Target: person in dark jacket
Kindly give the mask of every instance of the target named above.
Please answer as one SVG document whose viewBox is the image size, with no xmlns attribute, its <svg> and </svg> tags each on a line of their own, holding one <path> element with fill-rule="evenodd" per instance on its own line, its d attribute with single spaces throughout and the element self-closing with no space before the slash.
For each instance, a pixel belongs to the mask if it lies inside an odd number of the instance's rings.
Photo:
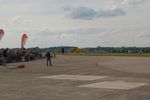
<svg viewBox="0 0 150 100">
<path fill-rule="evenodd" d="M 47 63 L 47 67 L 48 65 L 52 66 L 51 59 L 52 57 L 50 52 L 48 52 L 46 53 Z"/>
<path fill-rule="evenodd" d="M 2 53 L 3 55 L 3 65 L 6 65 L 6 57 L 7 59 L 8 48 L 6 49 L 4 49 Z"/>
</svg>

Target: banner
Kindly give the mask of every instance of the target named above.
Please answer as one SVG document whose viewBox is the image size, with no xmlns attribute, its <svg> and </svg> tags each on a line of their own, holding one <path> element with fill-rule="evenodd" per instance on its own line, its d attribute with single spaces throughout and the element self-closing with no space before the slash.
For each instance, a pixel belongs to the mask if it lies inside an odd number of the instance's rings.
<svg viewBox="0 0 150 100">
<path fill-rule="evenodd" d="M 28 38 L 29 37 L 25 34 L 23 34 L 21 40 L 21 48 L 24 48 L 25 45 Z"/>
<path fill-rule="evenodd" d="M 2 29 L 0 29 L 0 41 L 4 35 L 4 30 Z"/>
</svg>

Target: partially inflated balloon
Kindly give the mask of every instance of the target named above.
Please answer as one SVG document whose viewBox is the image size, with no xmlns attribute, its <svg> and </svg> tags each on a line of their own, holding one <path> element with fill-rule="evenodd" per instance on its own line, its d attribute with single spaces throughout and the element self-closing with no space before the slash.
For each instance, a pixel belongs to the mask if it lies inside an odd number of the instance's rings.
<svg viewBox="0 0 150 100">
<path fill-rule="evenodd" d="M 2 29 L 0 29 L 0 41 L 4 35 L 4 30 Z"/>
<path fill-rule="evenodd" d="M 25 34 L 23 34 L 21 40 L 21 48 L 24 48 L 26 42 L 28 38 L 29 37 Z"/>
</svg>

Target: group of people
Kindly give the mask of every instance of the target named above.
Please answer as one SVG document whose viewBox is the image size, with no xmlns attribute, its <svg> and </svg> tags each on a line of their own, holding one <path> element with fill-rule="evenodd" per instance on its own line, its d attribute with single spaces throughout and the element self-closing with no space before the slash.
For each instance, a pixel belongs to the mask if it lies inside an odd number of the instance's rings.
<svg viewBox="0 0 150 100">
<path fill-rule="evenodd" d="M 10 49 L 6 48 L 8 49 L 0 49 L 0 65 L 6 65 L 6 63 L 21 62 L 25 61 L 29 61 L 37 59 L 44 57 L 46 57 L 46 65 L 49 66 L 49 65 L 52 66 L 52 64 L 51 59 L 56 57 L 55 53 L 53 53 L 49 51 L 44 55 L 41 53 L 37 51 L 33 51 L 24 49 Z"/>
<path fill-rule="evenodd" d="M 4 64 L 14 62 L 28 61 L 37 59 L 43 56 L 40 52 L 36 51 L 32 51 L 23 49 L 10 49 L 6 48 L 8 49 L 1 49 L 0 52 L 0 64 L 6 65 Z"/>
</svg>

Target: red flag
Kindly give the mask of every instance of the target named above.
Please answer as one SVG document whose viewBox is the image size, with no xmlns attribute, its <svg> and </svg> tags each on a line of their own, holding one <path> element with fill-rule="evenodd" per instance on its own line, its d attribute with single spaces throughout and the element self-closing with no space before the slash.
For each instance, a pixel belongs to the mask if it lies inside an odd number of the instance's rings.
<svg viewBox="0 0 150 100">
<path fill-rule="evenodd" d="M 21 48 L 24 48 L 26 42 L 28 38 L 29 37 L 25 34 L 22 35 L 21 44 Z"/>
<path fill-rule="evenodd" d="M 0 41 L 4 35 L 4 30 L 2 29 L 0 29 Z"/>
</svg>

